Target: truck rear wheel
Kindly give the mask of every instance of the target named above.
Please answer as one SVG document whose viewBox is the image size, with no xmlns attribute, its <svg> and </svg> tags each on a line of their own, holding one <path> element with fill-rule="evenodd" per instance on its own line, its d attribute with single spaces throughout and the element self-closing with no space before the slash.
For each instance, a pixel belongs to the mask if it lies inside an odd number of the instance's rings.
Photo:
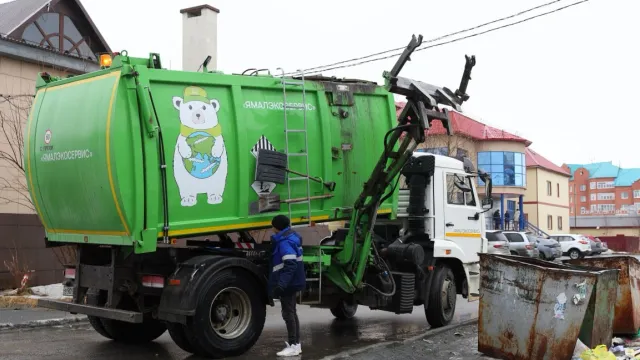
<svg viewBox="0 0 640 360">
<path fill-rule="evenodd" d="M 101 320 L 101 318 L 93 316 L 87 316 L 89 324 L 90 324 L 94 330 L 104 337 L 108 339 L 113 340 L 113 336 L 107 332 Z M 89 305 L 98 306 L 102 306 L 105 304 L 100 301 L 99 291 L 95 289 L 89 289 L 86 296 L 86 303 Z"/>
<path fill-rule="evenodd" d="M 348 304 L 345 300 L 341 300 L 336 306 L 330 309 L 331 313 L 339 320 L 345 320 L 352 319 L 356 313 L 358 308 L 358 304 Z"/>
<path fill-rule="evenodd" d="M 446 265 L 437 267 L 434 274 L 430 291 L 429 296 L 428 308 L 425 308 L 426 318 L 432 328 L 436 328 L 448 325 L 452 321 L 455 311 L 457 296 L 457 292 L 454 274 L 450 268 Z"/>
<path fill-rule="evenodd" d="M 166 332 L 167 328 L 165 323 L 152 318 L 151 316 L 144 316 L 144 323 L 131 323 L 109 319 L 100 319 L 107 333 L 111 335 L 113 340 L 124 343 L 133 344 L 138 344 L 150 342 L 156 339 Z"/>
<path fill-rule="evenodd" d="M 263 296 L 258 285 L 249 274 L 241 270 L 224 270 L 215 274 L 203 284 L 202 289 L 198 289 L 200 296 L 197 302 L 195 315 L 188 320 L 189 325 L 183 328 L 187 339 L 197 355 L 213 358 L 221 358 L 241 355 L 251 348 L 259 338 L 263 329 L 266 317 L 266 305 L 263 300 Z"/>
<path fill-rule="evenodd" d="M 193 353 L 195 352 L 194 346 L 191 343 L 191 342 L 187 336 L 186 331 L 183 324 L 177 323 L 168 323 L 167 325 L 170 336 L 176 345 L 186 352 Z"/>
</svg>

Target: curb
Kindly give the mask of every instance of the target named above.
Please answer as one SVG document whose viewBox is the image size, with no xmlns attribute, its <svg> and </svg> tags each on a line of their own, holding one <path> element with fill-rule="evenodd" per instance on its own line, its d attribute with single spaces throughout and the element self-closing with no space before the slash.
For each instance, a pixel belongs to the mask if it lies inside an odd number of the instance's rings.
<svg viewBox="0 0 640 360">
<path fill-rule="evenodd" d="M 320 360 L 335 360 L 344 359 L 371 350 L 383 347 L 387 347 L 395 345 L 401 345 L 413 342 L 419 340 L 435 336 L 444 333 L 448 331 L 467 326 L 478 324 L 478 317 L 463 321 L 462 321 L 462 322 L 431 330 L 429 330 L 425 333 L 402 340 L 391 341 L 383 342 L 351 350 L 346 351 L 333 355 L 325 356 Z"/>
<path fill-rule="evenodd" d="M 24 329 L 32 329 L 65 325 L 67 325 L 86 322 L 88 320 L 86 316 L 81 317 L 65 318 L 57 319 L 39 320 L 22 323 L 15 324 L 11 323 L 0 323 L 0 331 L 6 331 Z"/>
</svg>

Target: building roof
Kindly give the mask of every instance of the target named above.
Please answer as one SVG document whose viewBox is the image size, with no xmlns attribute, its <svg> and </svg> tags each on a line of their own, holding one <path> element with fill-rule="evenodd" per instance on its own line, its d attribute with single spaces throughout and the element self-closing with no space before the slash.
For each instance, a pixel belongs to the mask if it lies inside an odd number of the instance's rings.
<svg viewBox="0 0 640 360">
<path fill-rule="evenodd" d="M 620 169 L 610 161 L 608 162 L 599 162 L 587 164 L 566 164 L 569 168 L 572 175 L 580 168 L 585 168 L 589 173 L 589 178 L 616 178 Z"/>
<path fill-rule="evenodd" d="M 482 123 L 458 112 L 449 110 L 451 116 L 453 129 L 454 133 L 468 137 L 474 140 L 483 141 L 506 141 L 523 143 L 528 147 L 532 142 L 519 136 L 512 134 L 508 132 Z M 440 121 L 435 121 L 428 131 L 427 135 L 439 135 L 446 134 L 446 130 Z M 396 102 L 396 113 L 398 117 L 405 106 L 406 102 Z"/>
<path fill-rule="evenodd" d="M 607 162 L 599 162 L 587 164 L 565 164 L 569 167 L 573 180 L 573 173 L 580 168 L 585 168 L 589 173 L 589 179 L 606 178 L 614 178 L 614 186 L 630 186 L 636 181 L 640 180 L 640 168 L 623 169 L 615 165 L 610 161 Z"/>
<path fill-rule="evenodd" d="M 631 186 L 635 182 L 640 179 L 640 169 L 636 168 L 630 169 L 620 169 L 617 177 L 614 183 L 615 186 Z"/>
<path fill-rule="evenodd" d="M 0 38 L 22 41 L 20 39 L 10 35 L 23 24 L 33 19 L 40 13 L 46 11 L 45 7 L 55 5 L 61 1 L 70 1 L 77 6 L 86 19 L 95 36 L 100 43 L 101 47 L 110 53 L 111 49 L 84 7 L 80 0 L 15 0 L 0 4 Z M 25 44 L 33 46 L 49 50 L 48 48 L 32 44 Z M 73 55 L 61 54 L 65 56 L 76 57 Z"/>
<path fill-rule="evenodd" d="M 51 2 L 50 0 L 16 0 L 6 3 L 0 4 L 0 34 L 7 35 L 33 16 L 40 10 Z"/>
<path fill-rule="evenodd" d="M 547 159 L 533 150 L 526 147 L 525 152 L 525 162 L 527 168 L 537 168 L 537 167 L 566 176 L 571 176 L 571 174 L 566 170 Z"/>
</svg>

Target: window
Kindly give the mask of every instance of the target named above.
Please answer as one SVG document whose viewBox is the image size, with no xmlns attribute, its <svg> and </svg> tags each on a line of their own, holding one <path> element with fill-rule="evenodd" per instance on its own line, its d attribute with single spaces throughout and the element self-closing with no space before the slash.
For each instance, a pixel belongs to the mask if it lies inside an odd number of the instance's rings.
<svg viewBox="0 0 640 360">
<path fill-rule="evenodd" d="M 594 193 L 595 194 L 590 194 L 590 200 L 592 201 L 596 201 L 597 197 L 598 196 Z"/>
<path fill-rule="evenodd" d="M 490 152 L 478 152 L 477 159 L 478 167 L 490 173 L 492 177 L 493 186 L 526 186 L 526 173 L 525 154 L 516 152 L 506 152 L 492 151 Z M 484 185 L 481 180 L 477 179 L 480 185 Z"/>
<path fill-rule="evenodd" d="M 570 207 L 570 213 L 573 214 L 574 212 L 574 208 L 572 207 Z"/>
<path fill-rule="evenodd" d="M 558 216 L 557 221 L 557 226 L 558 230 L 562 230 L 563 223 L 562 222 L 562 217 L 560 216 Z"/>
<path fill-rule="evenodd" d="M 550 230 L 554 229 L 553 228 L 553 217 L 552 215 L 548 215 L 547 218 L 547 228 Z"/>
<path fill-rule="evenodd" d="M 560 186 L 558 182 L 557 185 L 557 197 L 560 197 Z"/>
<path fill-rule="evenodd" d="M 590 182 L 590 189 L 596 189 L 596 182 Z"/>
<path fill-rule="evenodd" d="M 504 234 L 508 239 L 510 243 L 524 242 L 524 240 L 520 234 L 516 233 L 504 233 Z"/>
<path fill-rule="evenodd" d="M 628 192 L 621 192 L 621 199 L 628 199 Z"/>
<path fill-rule="evenodd" d="M 462 175 L 452 174 L 447 174 L 447 193 L 448 203 L 453 205 L 457 205 L 476 206 L 476 202 L 474 198 L 473 192 L 464 192 L 456 186 L 456 182 L 464 184 L 473 189 L 470 178 L 467 178 Z"/>
<path fill-rule="evenodd" d="M 633 197 L 636 198 L 640 198 L 640 190 L 633 190 Z"/>
<path fill-rule="evenodd" d="M 595 214 L 597 211 L 597 204 L 591 204 L 590 209 L 591 213 Z"/>
<path fill-rule="evenodd" d="M 586 202 L 586 196 L 581 196 L 580 199 L 581 202 Z"/>
<path fill-rule="evenodd" d="M 587 212 L 585 207 L 581 207 L 580 209 L 580 213 L 584 215 Z"/>
<path fill-rule="evenodd" d="M 546 184 L 547 182 L 547 194 L 548 196 L 552 196 L 552 186 L 551 181 L 547 181 Z"/>
<path fill-rule="evenodd" d="M 615 211 L 615 204 L 598 204 L 598 212 L 611 212 Z"/>
<path fill-rule="evenodd" d="M 597 189 L 605 189 L 614 188 L 614 182 L 612 181 L 608 181 L 610 182 L 598 182 L 597 185 Z"/>
<path fill-rule="evenodd" d="M 84 57 L 97 58 L 87 43 L 87 38 L 81 34 L 71 18 L 55 12 L 48 12 L 43 14 L 36 20 L 26 27 L 22 35 L 22 39 L 28 43 L 52 49 L 62 53 L 66 53 Z"/>
<path fill-rule="evenodd" d="M 615 198 L 615 193 L 598 193 L 597 195 L 597 199 L 600 200 L 614 200 Z"/>
<path fill-rule="evenodd" d="M 580 187 L 580 191 L 584 192 L 585 190 L 586 192 L 586 185 L 581 185 Z"/>
<path fill-rule="evenodd" d="M 569 193 L 573 193 L 574 189 L 574 185 L 570 185 L 569 191 L 571 192 Z"/>
</svg>

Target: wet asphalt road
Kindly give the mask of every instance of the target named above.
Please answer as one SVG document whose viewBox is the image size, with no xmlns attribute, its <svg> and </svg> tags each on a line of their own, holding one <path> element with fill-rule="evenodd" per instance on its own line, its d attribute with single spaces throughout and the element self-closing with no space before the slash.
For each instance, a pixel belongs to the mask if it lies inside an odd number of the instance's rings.
<svg viewBox="0 0 640 360">
<path fill-rule="evenodd" d="M 114 343 L 101 337 L 87 323 L 79 325 L 27 330 L 0 331 L 0 359 L 22 360 L 41 359 L 53 360 L 72 359 L 81 359 L 104 360 L 108 359 L 127 360 L 165 359 L 174 360 L 200 359 L 187 353 L 177 347 L 166 333 L 154 342 L 143 346 L 131 346 Z M 303 353 L 302 358 L 308 360 L 318 359 L 344 351 L 385 341 L 398 340 L 424 333 L 429 329 L 422 307 L 415 307 L 413 314 L 401 315 L 378 311 L 373 311 L 361 306 L 354 319 L 344 322 L 335 320 L 329 311 L 324 309 L 313 309 L 306 306 L 299 306 L 299 316 L 301 323 Z M 278 303 L 274 308 L 269 307 L 264 332 L 256 345 L 248 352 L 242 356 L 234 358 L 239 360 L 260 359 L 276 359 L 275 353 L 282 348 L 286 339 L 286 331 L 280 315 L 280 307 Z M 478 311 L 478 301 L 470 302 L 458 296 L 455 323 L 477 317 Z"/>
</svg>

